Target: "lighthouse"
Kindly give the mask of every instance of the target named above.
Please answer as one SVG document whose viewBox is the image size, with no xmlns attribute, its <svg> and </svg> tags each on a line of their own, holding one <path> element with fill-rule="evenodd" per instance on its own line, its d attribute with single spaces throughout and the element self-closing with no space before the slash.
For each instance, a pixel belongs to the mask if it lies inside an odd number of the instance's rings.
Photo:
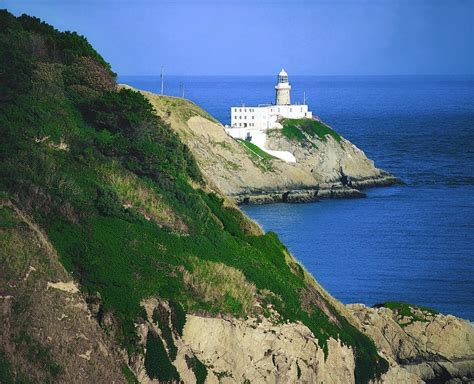
<svg viewBox="0 0 474 384">
<path fill-rule="evenodd" d="M 225 131 L 231 136 L 237 139 L 242 140 L 249 141 L 268 153 L 285 161 L 290 162 L 296 162 L 295 157 L 289 152 L 268 150 L 265 146 L 268 130 L 284 128 L 281 123 L 283 119 L 312 119 L 312 113 L 308 108 L 307 103 L 299 104 L 291 104 L 290 97 L 290 93 L 291 87 L 288 80 L 288 74 L 283 68 L 278 75 L 275 88 L 276 94 L 276 99 L 274 104 L 260 104 L 256 106 L 246 106 L 245 104 L 235 107 L 231 107 L 231 125 L 225 127 Z"/>
<path fill-rule="evenodd" d="M 291 104 L 290 97 L 290 93 L 291 87 L 288 80 L 288 74 L 283 68 L 277 76 L 277 83 L 275 87 L 276 95 L 275 104 L 259 104 L 256 106 L 247 106 L 244 104 L 240 106 L 231 108 L 231 126 L 226 128 L 226 132 L 234 138 L 248 140 L 259 147 L 263 148 L 266 137 L 266 130 L 282 128 L 280 121 L 283 119 L 291 119 L 312 118 L 312 112 L 308 110 L 308 105 L 299 103 Z"/>
<path fill-rule="evenodd" d="M 277 85 L 275 86 L 276 94 L 276 100 L 275 105 L 291 105 L 290 98 L 290 93 L 291 87 L 288 80 L 288 74 L 283 68 L 278 75 Z"/>
</svg>

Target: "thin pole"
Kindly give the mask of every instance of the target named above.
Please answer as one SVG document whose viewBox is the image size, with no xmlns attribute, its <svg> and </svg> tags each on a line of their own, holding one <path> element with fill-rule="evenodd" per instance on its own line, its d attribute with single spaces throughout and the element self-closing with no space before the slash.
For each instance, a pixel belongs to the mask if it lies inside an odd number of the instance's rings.
<svg viewBox="0 0 474 384">
<path fill-rule="evenodd" d="M 304 98 L 303 105 L 306 105 L 306 94 L 304 90 Z"/>
<path fill-rule="evenodd" d="M 165 94 L 164 93 L 164 79 L 163 66 L 161 69 L 161 76 L 160 74 L 161 80 L 161 95 Z"/>
</svg>

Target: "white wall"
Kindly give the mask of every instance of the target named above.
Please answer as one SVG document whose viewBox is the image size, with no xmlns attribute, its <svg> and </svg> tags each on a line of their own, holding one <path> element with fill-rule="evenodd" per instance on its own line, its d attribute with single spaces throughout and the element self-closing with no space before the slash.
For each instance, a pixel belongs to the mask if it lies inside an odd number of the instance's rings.
<svg viewBox="0 0 474 384">
<path fill-rule="evenodd" d="M 242 128 L 265 129 L 274 128 L 278 118 L 282 117 L 294 119 L 303 118 L 303 117 L 310 118 L 312 117 L 312 113 L 308 109 L 308 105 L 270 105 L 272 106 L 252 107 L 231 107 L 231 126 L 234 127 Z"/>
</svg>

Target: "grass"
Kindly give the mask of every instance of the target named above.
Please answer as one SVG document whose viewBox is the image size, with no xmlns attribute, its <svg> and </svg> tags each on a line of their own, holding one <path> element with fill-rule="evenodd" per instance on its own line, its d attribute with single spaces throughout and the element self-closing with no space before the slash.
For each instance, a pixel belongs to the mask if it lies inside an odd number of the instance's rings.
<svg viewBox="0 0 474 384">
<path fill-rule="evenodd" d="M 255 301 L 256 291 L 255 285 L 247 281 L 244 274 L 239 270 L 221 263 L 206 261 L 202 261 L 196 258 L 193 262 L 193 268 L 192 272 L 185 272 L 184 276 L 184 282 L 191 290 L 198 297 L 206 303 L 210 303 L 214 307 L 219 308 L 225 312 L 235 313 L 241 316 L 251 312 Z"/>
<path fill-rule="evenodd" d="M 158 193 L 152 182 L 137 177 L 134 173 L 128 172 L 124 172 L 116 162 L 99 167 L 99 171 L 103 176 L 104 180 L 117 194 L 122 204 L 131 207 L 140 212 L 147 218 L 155 221 L 156 223 L 168 226 L 173 228 L 184 229 L 184 225 L 181 221 L 166 204 Z"/>
<path fill-rule="evenodd" d="M 339 134 L 323 123 L 321 121 L 312 119 L 300 118 L 302 119 L 282 119 L 280 123 L 281 123 L 283 127 L 281 131 L 284 136 L 291 140 L 301 141 L 307 141 L 307 138 L 316 138 L 322 141 L 326 141 L 328 136 L 332 137 L 335 141 L 339 142 L 343 139 Z"/>
<path fill-rule="evenodd" d="M 2 351 L 0 351 L 0 383 L 11 384 L 15 383 L 17 382 L 14 377 L 12 368 L 6 357 Z"/>
<path fill-rule="evenodd" d="M 32 363 L 36 365 L 46 372 L 52 380 L 56 379 L 60 375 L 62 371 L 62 367 L 53 360 L 50 350 L 41 344 L 29 335 L 24 331 L 21 331 L 14 339 L 17 347 L 25 352 L 26 358 Z"/>
<path fill-rule="evenodd" d="M 410 304 L 402 302 L 393 301 L 389 301 L 382 304 L 377 304 L 373 307 L 377 308 L 383 307 L 391 309 L 397 314 L 397 323 L 403 328 L 417 321 L 420 322 L 427 322 L 431 321 L 425 317 L 428 316 L 434 316 L 439 313 L 439 312 L 427 307 Z M 409 322 L 405 321 L 402 322 L 403 319 L 408 319 Z M 421 314 L 421 315 L 414 312 L 414 310 Z"/>
<path fill-rule="evenodd" d="M 172 114 L 178 117 L 182 121 L 186 123 L 191 117 L 195 116 L 199 116 L 211 121 L 217 124 L 221 123 L 218 121 L 207 112 L 198 106 L 190 100 L 177 97 L 169 96 L 153 95 L 152 97 L 159 109 L 165 111 L 165 113 Z"/>
<path fill-rule="evenodd" d="M 262 159 L 269 160 L 278 159 L 275 157 L 263 150 L 259 147 L 251 142 L 247 140 L 244 140 L 238 139 L 236 140 L 250 151 L 261 158 Z"/>
<path fill-rule="evenodd" d="M 139 384 L 139 382 L 134 374 L 126 364 L 122 365 L 122 372 L 125 378 L 129 384 Z"/>
<path fill-rule="evenodd" d="M 271 161 L 277 158 L 264 151 L 260 148 L 254 144 L 247 140 L 236 139 L 245 149 L 250 156 L 250 158 L 254 164 L 264 172 L 270 171 L 274 170 L 272 166 Z"/>
</svg>

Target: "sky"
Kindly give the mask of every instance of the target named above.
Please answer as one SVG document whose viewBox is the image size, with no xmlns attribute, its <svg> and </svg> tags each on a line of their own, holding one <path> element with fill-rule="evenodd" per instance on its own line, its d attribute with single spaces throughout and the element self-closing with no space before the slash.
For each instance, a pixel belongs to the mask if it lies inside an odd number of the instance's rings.
<svg viewBox="0 0 474 384">
<path fill-rule="evenodd" d="M 166 74 L 183 75 L 273 75 L 283 67 L 293 75 L 394 75 L 417 74 L 474 74 L 474 0 L 219 0 L 115 0 L 0 0 L 0 8 L 5 8 L 16 15 L 26 13 L 40 18 L 61 30 L 73 30 L 85 36 L 119 75 L 157 75 L 163 66 Z"/>
</svg>

